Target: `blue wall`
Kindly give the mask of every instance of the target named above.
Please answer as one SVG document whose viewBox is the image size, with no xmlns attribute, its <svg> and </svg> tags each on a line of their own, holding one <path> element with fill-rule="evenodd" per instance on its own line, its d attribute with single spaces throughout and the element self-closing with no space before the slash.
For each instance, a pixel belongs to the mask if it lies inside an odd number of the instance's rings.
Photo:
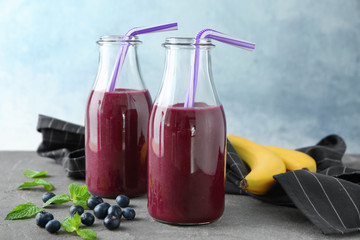
<svg viewBox="0 0 360 240">
<path fill-rule="evenodd" d="M 269 1 L 265 0 L 242 1 L 194 0 L 170 1 L 165 0 L 115 1 L 98 1 L 94 0 L 30 1 L 0 1 L 0 132 L 0 150 L 23 149 L 35 150 L 41 139 L 40 134 L 36 132 L 37 114 L 44 114 L 82 124 L 87 96 L 96 74 L 98 57 L 98 46 L 94 43 L 100 35 L 123 34 L 132 27 L 152 25 L 177 21 L 179 25 L 179 31 L 140 36 L 143 43 L 139 48 L 139 59 L 144 79 L 153 97 L 161 83 L 165 51 L 160 45 L 167 36 L 195 36 L 202 28 L 211 28 L 256 43 L 256 51 L 248 52 L 219 43 L 212 52 L 213 72 L 216 86 L 227 116 L 228 131 L 264 144 L 295 148 L 314 144 L 328 134 L 336 133 L 342 136 L 348 144 L 348 153 L 360 153 L 360 1 L 318 0 Z"/>
</svg>

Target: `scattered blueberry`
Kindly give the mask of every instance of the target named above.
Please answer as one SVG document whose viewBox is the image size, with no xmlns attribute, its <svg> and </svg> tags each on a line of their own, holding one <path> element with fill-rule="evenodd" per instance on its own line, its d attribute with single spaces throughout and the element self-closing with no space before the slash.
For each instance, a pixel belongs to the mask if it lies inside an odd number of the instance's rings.
<svg viewBox="0 0 360 240">
<path fill-rule="evenodd" d="M 117 216 L 113 215 L 110 214 L 109 216 L 108 214 L 104 220 L 104 225 L 107 229 L 112 230 L 113 230 L 119 227 L 120 225 L 120 220 Z"/>
<path fill-rule="evenodd" d="M 106 203 L 101 203 L 97 205 L 94 209 L 94 215 L 98 218 L 103 219 L 108 215 L 107 213 L 108 209 L 110 206 L 110 204 Z"/>
<path fill-rule="evenodd" d="M 82 215 L 84 212 L 84 208 L 82 206 L 78 205 L 75 205 L 71 206 L 69 211 L 70 215 L 70 216 L 74 216 L 76 213 L 76 212 L 80 215 Z"/>
<path fill-rule="evenodd" d="M 57 196 L 53 193 L 51 192 L 48 192 L 44 193 L 42 197 L 42 201 L 45 203 L 50 199 L 55 196 Z"/>
<path fill-rule="evenodd" d="M 87 201 L 87 206 L 90 207 L 88 208 L 92 210 L 96 207 L 95 206 L 101 203 L 103 203 L 103 199 L 100 197 L 96 196 L 93 196 L 89 197 Z"/>
<path fill-rule="evenodd" d="M 122 211 L 122 213 L 125 219 L 130 220 L 134 219 L 136 214 L 134 209 L 132 208 L 124 208 Z"/>
<path fill-rule="evenodd" d="M 44 228 L 47 223 L 54 218 L 52 214 L 50 213 L 45 212 L 41 212 L 36 215 L 36 224 L 40 227 Z"/>
<path fill-rule="evenodd" d="M 123 208 L 127 207 L 129 205 L 130 201 L 128 197 L 124 195 L 119 195 L 116 197 L 116 201 L 119 206 Z"/>
<path fill-rule="evenodd" d="M 50 220 L 50 222 L 49 220 L 45 226 L 45 228 L 48 232 L 52 233 L 55 233 L 60 229 L 61 225 L 59 221 L 57 220 Z"/>
<path fill-rule="evenodd" d="M 83 213 L 81 216 L 81 222 L 85 225 L 89 226 L 93 225 L 93 224 L 95 220 L 95 219 L 94 215 L 89 212 L 85 212 L 87 213 Z"/>
<path fill-rule="evenodd" d="M 114 205 L 109 207 L 107 212 L 109 216 L 110 215 L 114 215 L 120 219 L 122 215 L 122 210 L 118 205 Z"/>
</svg>

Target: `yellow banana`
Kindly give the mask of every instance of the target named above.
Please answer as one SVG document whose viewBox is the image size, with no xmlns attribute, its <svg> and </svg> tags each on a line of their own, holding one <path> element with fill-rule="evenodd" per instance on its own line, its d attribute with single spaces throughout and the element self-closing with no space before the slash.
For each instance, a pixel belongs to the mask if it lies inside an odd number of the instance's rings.
<svg viewBox="0 0 360 240">
<path fill-rule="evenodd" d="M 247 176 L 240 182 L 240 187 L 243 189 L 258 195 L 265 194 L 275 183 L 273 176 L 282 173 L 286 172 L 285 166 L 282 160 L 275 154 L 269 150 L 262 146 L 256 143 L 238 136 L 232 135 L 227 135 L 227 137 L 239 155 L 249 166 L 251 170 Z"/>
<path fill-rule="evenodd" d="M 285 148 L 270 146 L 263 146 L 266 148 L 271 151 L 277 155 L 281 158 L 285 165 L 287 170 L 290 171 L 301 169 L 305 169 L 310 171 L 312 172 L 316 172 L 316 163 L 314 159 L 310 156 L 304 153 L 297 151 Z"/>
</svg>

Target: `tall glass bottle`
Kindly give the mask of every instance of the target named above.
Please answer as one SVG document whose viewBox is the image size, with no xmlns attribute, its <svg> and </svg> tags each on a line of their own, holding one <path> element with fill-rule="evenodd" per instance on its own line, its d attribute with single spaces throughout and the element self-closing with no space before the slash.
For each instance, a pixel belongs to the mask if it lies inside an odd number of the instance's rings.
<svg viewBox="0 0 360 240">
<path fill-rule="evenodd" d="M 141 43 L 136 36 L 124 41 L 121 36 L 103 36 L 97 42 L 100 47 L 100 56 L 97 76 L 90 93 L 86 110 L 85 131 L 86 177 L 86 183 L 90 192 L 95 195 L 113 198 L 120 194 L 125 194 L 131 197 L 146 193 L 147 173 L 147 141 L 148 121 L 151 105 L 151 99 L 148 91 L 145 87 L 139 71 L 136 48 Z M 128 47 L 126 57 L 122 69 L 118 73 L 115 88 L 112 89 L 111 82 L 115 64 L 119 51 L 122 46 Z"/>
<path fill-rule="evenodd" d="M 213 84 L 210 59 L 210 51 L 213 47 L 210 39 L 202 39 L 197 44 L 193 38 L 168 38 L 163 45 L 166 50 L 166 61 L 162 85 L 153 105 L 149 121 L 148 164 L 148 210 L 151 216 L 157 220 L 168 223 L 189 225 L 209 223 L 221 217 L 224 209 L 224 171 L 226 140 L 226 124 L 223 108 L 219 101 Z M 199 52 L 199 71 L 195 101 L 193 107 L 184 107 L 184 103 L 188 93 L 189 84 L 194 66 L 194 56 L 196 47 Z"/>
</svg>

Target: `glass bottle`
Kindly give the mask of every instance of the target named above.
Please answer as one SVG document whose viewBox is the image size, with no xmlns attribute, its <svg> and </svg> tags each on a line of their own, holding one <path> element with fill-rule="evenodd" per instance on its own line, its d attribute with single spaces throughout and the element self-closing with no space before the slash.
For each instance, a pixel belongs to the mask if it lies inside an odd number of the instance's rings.
<svg viewBox="0 0 360 240">
<path fill-rule="evenodd" d="M 89 192 L 98 196 L 114 198 L 121 193 L 131 197 L 146 193 L 147 173 L 147 141 L 148 121 L 151 105 L 151 97 L 142 80 L 138 65 L 136 48 L 141 42 L 136 36 L 124 41 L 121 36 L 103 36 L 97 42 L 100 48 L 100 55 L 97 76 L 89 96 L 86 110 L 85 131 L 86 182 Z M 115 87 L 112 91 L 110 87 L 115 64 L 121 47 L 127 47 L 127 54 L 121 70 L 118 72 Z"/>
<path fill-rule="evenodd" d="M 224 173 L 226 142 L 226 123 L 223 108 L 218 99 L 213 82 L 210 59 L 210 51 L 214 46 L 209 39 L 202 39 L 198 42 L 191 38 L 167 38 L 163 45 L 166 50 L 165 68 L 161 87 L 153 105 L 149 120 L 148 165 L 148 210 L 151 216 L 160 222 L 183 225 L 192 225 L 210 223 L 221 217 L 224 209 L 225 184 Z M 193 107 L 183 107 L 194 67 L 194 60 L 195 48 L 199 53 L 199 68 L 197 88 Z"/>
</svg>

